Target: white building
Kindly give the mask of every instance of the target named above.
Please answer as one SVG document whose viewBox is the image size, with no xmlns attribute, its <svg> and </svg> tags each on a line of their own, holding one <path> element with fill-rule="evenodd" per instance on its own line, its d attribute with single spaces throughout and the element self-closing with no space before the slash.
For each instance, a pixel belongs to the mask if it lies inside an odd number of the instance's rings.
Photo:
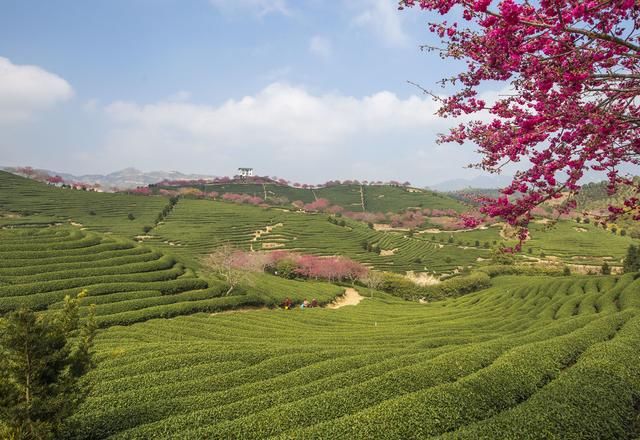
<svg viewBox="0 0 640 440">
<path fill-rule="evenodd" d="M 250 177 L 254 175 L 253 168 L 238 168 L 238 175 L 242 177 Z"/>
</svg>

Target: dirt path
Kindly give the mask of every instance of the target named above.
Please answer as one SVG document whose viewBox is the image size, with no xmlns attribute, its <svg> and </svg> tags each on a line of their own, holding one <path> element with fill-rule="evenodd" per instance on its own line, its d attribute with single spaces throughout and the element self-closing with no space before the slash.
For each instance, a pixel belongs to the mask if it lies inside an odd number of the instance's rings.
<svg viewBox="0 0 640 440">
<path fill-rule="evenodd" d="M 332 303 L 325 307 L 329 309 L 337 309 L 346 306 L 359 304 L 364 297 L 360 295 L 356 289 L 352 288 L 346 288 L 343 296 L 339 297 Z M 210 313 L 209 316 L 213 316 L 260 311 L 264 311 L 275 310 L 264 306 L 258 306 L 256 307 L 245 307 Z M 296 310 L 300 305 L 292 307 Z"/>
<path fill-rule="evenodd" d="M 327 308 L 334 309 L 340 308 L 346 306 L 359 304 L 364 297 L 360 295 L 356 289 L 352 288 L 346 288 L 343 296 L 338 298 L 334 302 L 327 306 Z"/>
<path fill-rule="evenodd" d="M 258 230 L 254 232 L 251 242 L 257 242 L 259 238 L 260 238 L 264 235 L 270 234 L 274 228 L 279 227 L 284 227 L 283 223 L 276 223 L 278 224 L 266 226 L 264 230 Z M 267 243 L 262 243 L 262 248 L 269 249 L 267 248 L 283 247 L 285 244 Z M 254 243 L 250 243 L 251 251 L 254 251 L 253 244 Z"/>
<path fill-rule="evenodd" d="M 363 212 L 367 211 L 365 209 L 364 194 L 363 185 L 360 185 L 360 194 L 362 210 Z"/>
</svg>

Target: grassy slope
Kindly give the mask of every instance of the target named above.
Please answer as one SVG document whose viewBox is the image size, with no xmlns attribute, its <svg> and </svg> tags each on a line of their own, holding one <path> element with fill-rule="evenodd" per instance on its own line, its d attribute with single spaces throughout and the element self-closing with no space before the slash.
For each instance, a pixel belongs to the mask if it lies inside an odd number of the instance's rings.
<svg viewBox="0 0 640 440">
<path fill-rule="evenodd" d="M 298 200 L 309 203 L 318 198 L 326 198 L 333 204 L 343 206 L 346 210 L 362 212 L 362 201 L 360 192 L 362 188 L 365 204 L 365 210 L 369 212 L 397 212 L 412 207 L 420 207 L 436 209 L 453 209 L 459 212 L 465 211 L 467 207 L 458 201 L 444 194 L 426 190 L 405 188 L 386 185 L 377 185 L 365 186 L 344 184 L 322 188 L 312 190 L 272 184 L 263 185 L 250 183 L 244 184 L 236 183 L 211 185 L 194 186 L 194 188 L 208 192 L 215 191 L 221 194 L 228 193 L 242 193 L 264 198 L 265 190 L 268 197 L 285 197 L 291 202 Z M 166 189 L 178 189 L 178 187 L 171 187 L 167 186 Z"/>
<path fill-rule="evenodd" d="M 304 297 L 316 297 L 320 303 L 327 303 L 343 292 L 343 288 L 325 283 L 302 283 L 265 275 L 259 276 L 254 283 L 238 288 L 228 296 L 224 295 L 228 287 L 221 281 L 196 275 L 193 270 L 187 269 L 172 256 L 123 240 L 64 226 L 43 228 L 21 228 L 0 230 L 0 314 L 24 306 L 39 309 L 55 309 L 61 306 L 64 296 L 86 289 L 89 295 L 84 302 L 98 305 L 96 310 L 99 326 L 104 327 L 117 324 L 128 324 L 158 317 L 168 317 L 205 311 L 215 311 L 249 305 L 278 305 L 288 295 L 294 302 L 301 302 Z"/>
<path fill-rule="evenodd" d="M 474 264 L 477 259 L 486 257 L 485 241 L 492 245 L 501 241 L 498 228 L 450 234 L 420 234 L 408 239 L 404 233 L 372 231 L 361 223 L 349 221 L 346 228 L 330 224 L 324 215 L 310 215 L 203 200 L 182 199 L 166 220 L 151 232 L 153 238 L 145 241 L 165 252 L 175 254 L 192 267 L 198 267 L 198 258 L 222 243 L 231 243 L 245 249 L 278 246 L 283 248 L 324 255 L 341 254 L 381 269 L 404 272 L 405 270 L 447 272 L 458 266 Z M 74 221 L 82 224 L 90 230 L 113 233 L 123 237 L 132 238 L 142 233 L 142 226 L 152 225 L 157 215 L 168 202 L 165 198 L 92 193 L 54 188 L 6 173 L 0 173 L 0 212 L 37 213 L 28 217 L 14 218 L 0 217 L 0 224 L 29 223 L 47 223 L 53 221 Z M 532 225 L 532 240 L 525 245 L 525 252 L 531 247 L 533 257 L 543 252 L 548 256 L 555 255 L 568 262 L 599 264 L 599 257 L 609 257 L 614 264 L 618 264 L 628 245 L 636 241 L 628 237 L 622 237 L 592 226 L 565 221 L 550 229 L 540 225 Z M 402 194 L 416 197 L 401 187 L 365 187 L 365 197 L 376 199 L 384 192 L 386 201 L 402 198 Z M 341 192 L 344 203 L 359 198 L 359 186 L 343 186 L 326 189 Z M 396 250 L 393 255 L 379 255 L 363 250 L 363 242 L 378 243 L 383 250 Z M 425 192 L 430 201 L 429 208 L 445 209 L 450 200 Z M 254 232 L 282 223 L 270 233 L 262 235 L 253 243 Z M 454 242 L 450 244 L 447 239 L 449 235 L 454 236 Z M 128 213 L 134 214 L 134 220 L 127 219 Z M 589 232 L 580 232 L 577 228 L 586 228 Z"/>
<path fill-rule="evenodd" d="M 303 214 L 273 209 L 265 209 L 214 201 L 185 199 L 179 202 L 164 224 L 159 225 L 152 233 L 153 238 L 144 241 L 181 256 L 187 261 L 195 261 L 196 257 L 207 254 L 213 247 L 226 243 L 245 249 L 270 249 L 274 247 L 321 255 L 344 255 L 375 267 L 391 271 L 422 270 L 426 269 L 439 272 L 449 271 L 459 265 L 473 264 L 478 257 L 488 255 L 485 249 L 463 250 L 455 245 L 442 247 L 416 238 L 405 237 L 403 233 L 373 231 L 360 222 L 350 221 L 343 227 L 329 223 L 325 214 Z M 378 243 L 382 249 L 389 250 L 397 249 L 393 255 L 378 255 L 363 249 L 362 242 Z M 271 232 L 262 234 L 253 242 L 256 231 L 265 230 L 268 226 L 273 228 Z"/>
<path fill-rule="evenodd" d="M 523 246 L 523 255 L 531 255 L 537 258 L 542 252 L 547 256 L 554 256 L 568 263 L 601 265 L 602 256 L 609 260 L 609 264 L 620 265 L 627 249 L 630 244 L 638 244 L 638 240 L 630 237 L 612 233 L 592 224 L 577 223 L 571 219 L 551 225 L 532 223 L 529 227 L 531 239 L 526 241 Z M 464 232 L 432 234 L 428 233 L 419 236 L 428 241 L 447 242 L 450 235 L 456 244 L 461 243 L 466 246 L 474 246 L 477 239 L 482 247 L 486 241 L 492 246 L 496 243 L 515 244 L 514 240 L 505 240 L 500 235 L 501 225 L 495 225 L 487 229 Z"/>
<path fill-rule="evenodd" d="M 378 293 L 355 308 L 282 311 L 278 310 L 216 315 L 200 314 L 173 319 L 148 320 L 152 318 L 216 311 L 230 307 L 314 296 L 326 303 L 343 289 L 323 283 L 290 282 L 269 276 L 258 277 L 255 288 L 240 289 L 232 297 L 220 297 L 222 283 L 199 277 L 179 261 L 192 262 L 217 243 L 231 241 L 245 247 L 281 242 L 287 246 L 321 253 L 348 252 L 379 265 L 400 266 L 409 254 L 434 256 L 433 265 L 454 252 L 467 259 L 473 251 L 432 242 L 428 236 L 407 239 L 401 234 L 376 232 L 351 221 L 344 228 L 328 223 L 325 218 L 207 201 L 181 200 L 167 220 L 152 232 L 151 248 L 122 237 L 131 237 L 167 203 L 165 199 L 87 193 L 46 187 L 0 174 L 0 209 L 5 212 L 38 212 L 35 216 L 1 219 L 2 224 L 77 220 L 93 231 L 67 226 L 0 229 L 0 303 L 3 312 L 21 304 L 57 308 L 63 294 L 87 287 L 104 329 L 97 338 L 98 367 L 91 375 L 96 385 L 77 418 L 80 423 L 68 432 L 68 438 L 266 438 L 419 438 L 442 435 L 448 438 L 630 438 L 637 415 L 636 401 L 640 391 L 640 366 L 636 357 L 640 346 L 639 281 L 632 277 L 499 278 L 493 288 L 454 300 L 424 305 L 407 303 Z M 379 241 L 384 249 L 400 248 L 396 255 L 384 257 L 362 252 L 353 245 L 355 237 Z M 280 222 L 284 224 L 251 243 L 252 231 Z M 138 209 L 139 222 L 127 220 L 128 209 Z M 476 237 L 488 237 L 492 230 L 469 232 Z M 560 229 L 557 237 L 565 238 L 570 231 Z M 144 321 L 127 327 L 112 326 Z"/>
<path fill-rule="evenodd" d="M 82 224 L 92 230 L 104 232 L 112 232 L 129 238 L 141 233 L 144 225 L 152 225 L 158 214 L 169 201 L 163 197 L 140 197 L 121 194 L 97 193 L 58 188 L 0 171 L 0 224 L 10 224 L 29 223 L 36 221 L 47 223 L 53 221 L 66 222 L 71 220 Z M 36 218 L 10 218 L 1 216 L 9 212 L 34 215 Z M 134 215 L 134 220 L 127 219 L 130 213 Z"/>
<path fill-rule="evenodd" d="M 633 396 L 640 392 L 640 365 L 637 361 L 637 350 L 640 345 L 639 281 L 627 276 L 543 279 L 504 277 L 491 289 L 454 300 L 428 305 L 409 304 L 378 294 L 355 307 L 333 310 L 262 311 L 215 316 L 199 315 L 105 330 L 97 340 L 99 368 L 91 374 L 97 385 L 76 419 L 82 423 L 68 435 L 75 439 L 111 437 L 125 439 L 168 438 L 192 439 L 211 438 L 303 438 L 398 439 L 431 437 L 527 439 L 534 438 L 630 438 L 636 412 Z"/>
</svg>

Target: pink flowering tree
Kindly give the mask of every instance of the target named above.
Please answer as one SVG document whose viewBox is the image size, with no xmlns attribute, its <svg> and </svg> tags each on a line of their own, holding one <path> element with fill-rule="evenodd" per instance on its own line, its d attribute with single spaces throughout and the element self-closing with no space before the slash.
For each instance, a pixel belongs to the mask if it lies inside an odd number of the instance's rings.
<svg viewBox="0 0 640 440">
<path fill-rule="evenodd" d="M 49 176 L 46 180 L 48 183 L 53 184 L 64 183 L 64 181 L 62 177 L 58 175 L 54 175 L 56 176 Z"/>
<path fill-rule="evenodd" d="M 637 0 L 543 0 L 532 2 L 525 0 L 401 0 L 400 9 L 417 6 L 434 14 L 429 28 L 441 38 L 443 46 L 429 49 L 439 51 L 442 57 L 465 61 L 467 70 L 442 82 L 459 87 L 453 95 L 440 99 L 440 116 L 451 117 L 487 112 L 492 118 L 460 125 L 441 137 L 440 142 L 474 143 L 483 157 L 478 167 L 490 172 L 498 172 L 508 162 L 524 162 L 525 166 L 497 199 L 484 200 L 483 212 L 491 216 L 500 216 L 514 226 L 527 227 L 533 208 L 551 199 L 565 197 L 561 210 L 568 211 L 576 207 L 573 196 L 579 191 L 584 173 L 589 169 L 606 173 L 612 195 L 620 185 L 631 185 L 636 190 L 618 205 L 609 207 L 610 220 L 628 212 L 640 221 L 640 185 L 620 170 L 624 164 L 638 165 L 640 150 L 640 103 L 637 97 L 640 90 L 640 9 Z M 510 84 L 510 92 L 490 104 L 479 98 L 479 88 L 488 80 Z"/>
<path fill-rule="evenodd" d="M 322 198 L 319 198 L 313 202 L 304 205 L 304 211 L 322 212 L 330 206 L 330 201 L 326 199 Z"/>
</svg>

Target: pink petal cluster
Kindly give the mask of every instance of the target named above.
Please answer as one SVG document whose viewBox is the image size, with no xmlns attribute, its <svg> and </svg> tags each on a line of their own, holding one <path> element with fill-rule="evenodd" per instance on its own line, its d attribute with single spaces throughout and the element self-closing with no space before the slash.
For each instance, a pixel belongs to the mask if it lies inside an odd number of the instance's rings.
<svg viewBox="0 0 640 440">
<path fill-rule="evenodd" d="M 640 165 L 640 5 L 637 0 L 543 0 L 532 2 L 525 0 L 401 0 L 399 9 L 417 6 L 438 16 L 451 17 L 461 11 L 462 21 L 453 24 L 439 18 L 428 27 L 443 39 L 442 56 L 466 62 L 465 71 L 442 82 L 460 87 L 456 93 L 441 100 L 440 115 L 447 118 L 488 112 L 490 118 L 462 124 L 440 137 L 440 142 L 474 143 L 483 158 L 476 166 L 490 172 L 499 172 L 506 163 L 525 163 L 499 198 L 484 201 L 483 212 L 491 216 L 501 216 L 512 225 L 526 227 L 535 207 L 554 199 L 568 199 L 560 210 L 566 212 L 576 207 L 571 198 L 580 190 L 585 171 L 594 170 L 605 174 L 612 194 L 621 185 L 632 186 L 636 195 L 640 190 L 640 183 L 621 171 L 623 165 Z M 631 195 L 609 210 L 609 220 L 628 213 L 640 221 L 640 197 Z M 490 104 L 478 98 L 483 84 L 496 81 L 510 83 L 510 91 Z"/>
</svg>

